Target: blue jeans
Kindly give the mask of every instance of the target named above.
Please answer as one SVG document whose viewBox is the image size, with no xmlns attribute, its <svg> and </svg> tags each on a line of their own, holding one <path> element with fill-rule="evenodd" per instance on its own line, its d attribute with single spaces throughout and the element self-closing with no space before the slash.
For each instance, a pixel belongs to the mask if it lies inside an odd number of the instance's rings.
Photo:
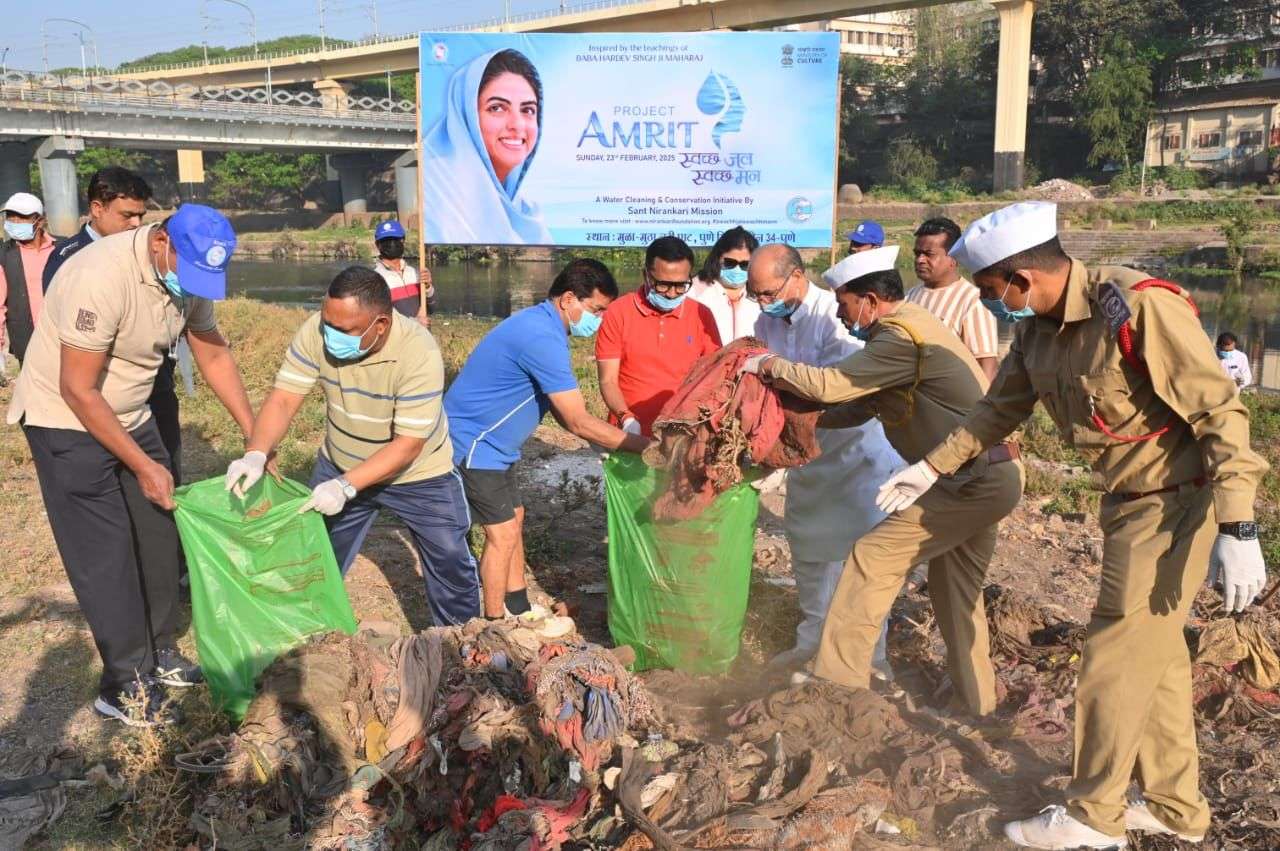
<svg viewBox="0 0 1280 851">
<path fill-rule="evenodd" d="M 358 552 L 380 508 L 388 510 L 407 526 L 421 561 L 429 606 L 435 625 L 459 624 L 482 614 L 478 568 L 467 541 L 471 520 L 460 475 L 452 470 L 445 475 L 406 484 L 376 485 L 361 492 L 338 514 L 325 519 L 332 547 L 344 577 Z M 323 456 L 318 456 L 310 481 L 311 487 L 344 473 Z"/>
</svg>

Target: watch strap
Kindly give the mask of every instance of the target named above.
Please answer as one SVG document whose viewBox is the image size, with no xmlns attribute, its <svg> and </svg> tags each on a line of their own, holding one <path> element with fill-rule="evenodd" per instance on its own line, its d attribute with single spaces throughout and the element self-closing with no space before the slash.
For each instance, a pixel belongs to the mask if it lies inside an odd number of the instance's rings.
<svg viewBox="0 0 1280 851">
<path fill-rule="evenodd" d="M 1241 540 L 1257 540 L 1258 536 L 1258 528 L 1256 522 L 1250 521 L 1235 521 L 1237 522 L 1220 523 L 1218 529 L 1221 534 L 1226 534 Z"/>
</svg>

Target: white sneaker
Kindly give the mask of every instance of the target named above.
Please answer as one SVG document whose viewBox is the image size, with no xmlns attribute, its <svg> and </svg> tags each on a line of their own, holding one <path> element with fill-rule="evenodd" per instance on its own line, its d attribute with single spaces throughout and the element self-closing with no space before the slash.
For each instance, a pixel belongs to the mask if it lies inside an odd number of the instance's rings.
<svg viewBox="0 0 1280 851">
<path fill-rule="evenodd" d="M 1204 836 L 1194 836 L 1180 833 L 1168 827 L 1152 814 L 1145 799 L 1140 798 L 1129 803 L 1124 814 L 1124 821 L 1126 830 L 1162 835 L 1172 835 L 1183 841 L 1193 844 L 1200 844 L 1203 840 Z"/>
<path fill-rule="evenodd" d="M 1006 837 L 1017 846 L 1064 851 L 1080 848 L 1099 849 L 1123 849 L 1127 847 L 1127 837 L 1122 834 L 1116 837 L 1107 836 L 1069 815 L 1064 806 L 1052 805 L 1045 808 L 1035 817 L 1006 824 L 1004 830 Z"/>
</svg>

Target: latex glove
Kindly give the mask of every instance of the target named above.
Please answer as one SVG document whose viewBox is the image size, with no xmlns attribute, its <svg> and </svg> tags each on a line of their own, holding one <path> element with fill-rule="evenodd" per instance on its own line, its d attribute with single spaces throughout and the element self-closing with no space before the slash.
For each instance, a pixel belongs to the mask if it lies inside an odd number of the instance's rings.
<svg viewBox="0 0 1280 851">
<path fill-rule="evenodd" d="M 341 485 L 336 478 L 321 483 L 314 487 L 310 497 L 300 508 L 298 512 L 300 514 L 313 509 L 327 516 L 332 516 L 341 512 L 347 501 Z"/>
<path fill-rule="evenodd" d="M 629 434 L 636 435 L 641 435 L 642 431 L 641 425 L 638 422 L 634 417 L 626 417 L 621 424 L 621 430 Z"/>
<path fill-rule="evenodd" d="M 760 375 L 762 366 L 765 361 L 774 356 L 770 354 L 765 353 L 751 356 L 744 361 L 739 370 L 739 375 L 744 374 L 751 374 Z"/>
<path fill-rule="evenodd" d="M 933 486 L 940 476 L 923 460 L 895 472 L 880 488 L 877 495 L 876 504 L 883 512 L 890 513 L 900 511 L 912 505 Z"/>
<path fill-rule="evenodd" d="M 1212 548 L 1210 558 L 1209 583 L 1214 586 L 1221 584 L 1225 609 L 1231 612 L 1242 612 L 1263 590 L 1267 577 L 1263 555 L 1259 540 L 1241 540 L 1231 535 L 1218 534 Z"/>
<path fill-rule="evenodd" d="M 253 450 L 246 453 L 242 458 L 232 462 L 228 467 L 225 478 L 225 489 L 230 491 L 238 497 L 243 498 L 248 490 L 263 476 L 267 461 L 267 456 L 264 452 Z"/>
</svg>

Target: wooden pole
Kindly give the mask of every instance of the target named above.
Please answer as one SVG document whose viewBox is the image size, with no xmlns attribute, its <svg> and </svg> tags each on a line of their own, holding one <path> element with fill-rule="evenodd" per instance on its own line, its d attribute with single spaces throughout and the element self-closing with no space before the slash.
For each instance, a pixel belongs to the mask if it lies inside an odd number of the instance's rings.
<svg viewBox="0 0 1280 851">
<path fill-rule="evenodd" d="M 428 314 L 427 291 L 429 273 L 427 266 L 427 252 L 424 238 L 425 230 L 425 203 L 423 188 L 422 106 L 421 77 L 420 72 L 415 74 L 416 110 L 416 154 L 417 158 L 416 179 L 416 189 L 419 243 L 419 274 L 420 314 Z"/>
</svg>

